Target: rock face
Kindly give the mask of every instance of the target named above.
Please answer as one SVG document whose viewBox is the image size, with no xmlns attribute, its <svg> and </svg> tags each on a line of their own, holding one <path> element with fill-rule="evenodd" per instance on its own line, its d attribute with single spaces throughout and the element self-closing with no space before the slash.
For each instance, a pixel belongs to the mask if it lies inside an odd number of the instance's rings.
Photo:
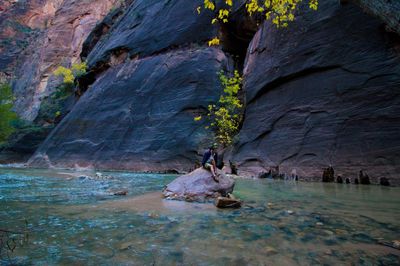
<svg viewBox="0 0 400 266">
<path fill-rule="evenodd" d="M 234 185 L 234 180 L 224 175 L 222 172 L 218 171 L 219 175 L 219 183 L 215 182 L 211 175 L 211 172 L 203 168 L 199 168 L 194 171 L 186 175 L 181 176 L 176 179 L 169 184 L 167 186 L 163 191 L 164 197 L 168 199 L 203 202 L 212 199 L 217 198 L 222 195 L 224 196 L 233 191 Z"/>
<path fill-rule="evenodd" d="M 199 48 L 174 51 L 138 60 L 131 60 L 109 69 L 92 86 L 81 98 L 69 114 L 50 135 L 30 161 L 31 166 L 45 166 L 49 164 L 60 167 L 91 166 L 97 168 L 128 169 L 138 171 L 159 171 L 174 170 L 179 172 L 187 170 L 193 167 L 199 151 L 210 142 L 203 143 L 207 134 L 204 128 L 204 122 L 194 122 L 194 117 L 203 112 L 210 103 L 217 101 L 219 97 L 218 80 L 216 72 L 229 66 L 229 61 L 221 50 L 214 48 Z"/>
<path fill-rule="evenodd" d="M 33 38 L 38 35 L 41 30 L 45 28 L 45 21 L 54 16 L 55 9 L 58 8 L 61 1 L 54 1 L 46 3 L 46 1 L 36 0 L 26 1 L 2 0 L 0 7 L 0 82 L 9 82 L 14 76 L 16 69 L 17 71 L 18 60 Z"/>
<path fill-rule="evenodd" d="M 397 88 L 400 84 L 400 65 L 399 40 L 385 31 L 380 20 L 371 17 L 354 4 L 350 3 L 341 5 L 335 0 L 320 1 L 319 12 L 306 11 L 286 30 L 277 30 L 268 23 L 264 23 L 251 42 L 245 64 L 244 70 L 246 98 L 247 104 L 244 123 L 236 146 L 233 152 L 232 161 L 239 163 L 239 173 L 252 175 L 278 165 L 281 172 L 290 175 L 296 174 L 303 178 L 320 179 L 324 168 L 330 165 L 334 167 L 336 173 L 345 176 L 356 177 L 361 169 L 367 171 L 372 181 L 376 184 L 381 176 L 399 179 L 400 165 L 400 139 L 398 135 L 398 125 L 400 121 L 400 95 Z"/>
<path fill-rule="evenodd" d="M 212 15 L 209 11 L 197 16 L 196 8 L 198 4 L 181 0 L 167 1 L 138 0 L 132 2 L 123 14 L 118 10 L 114 10 L 97 26 L 85 43 L 82 55 L 88 60 L 90 69 L 86 79 L 93 81 L 72 111 L 53 132 L 28 163 L 33 166 L 43 166 L 50 165 L 63 167 L 88 166 L 99 168 L 126 169 L 138 171 L 169 171 L 180 172 L 190 170 L 200 157 L 199 152 L 209 145 L 208 134 L 204 128 L 204 121 L 195 122 L 194 117 L 205 113 L 208 105 L 218 101 L 221 90 L 216 72 L 223 70 L 232 70 L 233 63 L 220 49 L 208 48 L 205 43 L 216 34 L 216 28 L 209 25 Z"/>
<path fill-rule="evenodd" d="M 191 43 L 203 43 L 216 34 L 216 27 L 209 26 L 212 18 L 212 12 L 204 12 L 198 15 L 196 9 L 199 3 L 195 1 L 177 0 L 172 1 L 162 0 L 138 0 L 133 2 L 120 20 L 113 27 L 105 37 L 101 38 L 97 44 L 89 54 L 87 59 L 90 66 L 110 61 L 114 52 L 124 50 L 132 57 L 138 56 L 141 57 L 160 52 L 183 45 L 187 45 Z"/>
<path fill-rule="evenodd" d="M 31 121 L 35 119 L 39 110 L 42 98 L 48 95 L 55 90 L 56 86 L 60 85 L 60 80 L 52 75 L 55 69 L 60 65 L 67 66 L 80 60 L 79 56 L 82 49 L 82 44 L 98 21 L 102 19 L 108 12 L 116 0 L 100 0 L 78 1 L 69 0 L 62 1 L 58 8 L 53 8 L 57 14 L 49 17 L 45 29 L 40 32 L 26 49 L 23 58 L 20 60 L 23 62 L 16 73 L 17 78 L 13 83 L 13 88 L 16 98 L 15 109 L 23 119 Z M 47 1 L 47 5 L 58 1 Z"/>
<path fill-rule="evenodd" d="M 52 127 L 52 123 L 42 121 L 39 110 L 45 112 L 51 112 L 52 117 L 56 111 L 63 111 L 62 109 L 54 110 L 45 110 L 51 101 L 48 96 L 60 85 L 60 80 L 52 75 L 53 71 L 60 65 L 67 66 L 80 60 L 79 55 L 81 51 L 83 42 L 97 22 L 106 15 L 116 0 L 91 0 L 85 1 L 63 0 L 29 0 L 27 1 L 1 1 L 0 14 L 0 83 L 11 83 L 16 99 L 14 109 L 19 115 L 21 119 L 28 121 L 35 130 L 28 133 L 26 129 L 19 129 L 9 140 L 6 147 L 0 147 L 0 163 L 17 162 L 26 162 L 44 140 Z M 71 105 L 72 107 L 75 99 L 72 99 Z"/>
<path fill-rule="evenodd" d="M 83 42 L 96 24 L 100 20 L 108 13 L 116 0 L 91 0 L 85 1 L 63 0 L 31 0 L 29 1 L 7 1 L 4 9 L 0 14 L 0 40 L 0 70 L 5 81 L 13 80 L 13 90 L 16 97 L 15 109 L 22 118 L 31 121 L 35 119 L 43 97 L 54 91 L 55 87 L 59 85 L 59 81 L 50 74 L 60 65 L 67 66 L 74 62 L 80 61 L 79 55 L 81 51 Z"/>
<path fill-rule="evenodd" d="M 392 31 L 397 32 L 397 34 L 400 34 L 400 1 L 375 0 L 354 0 L 368 12 L 378 17 L 383 20 L 386 24 L 387 28 Z"/>
</svg>

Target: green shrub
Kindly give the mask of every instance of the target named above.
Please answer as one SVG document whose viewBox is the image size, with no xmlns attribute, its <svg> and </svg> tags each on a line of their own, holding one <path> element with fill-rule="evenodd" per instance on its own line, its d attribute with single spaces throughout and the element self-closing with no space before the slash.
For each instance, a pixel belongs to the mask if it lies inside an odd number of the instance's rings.
<svg viewBox="0 0 400 266">
<path fill-rule="evenodd" d="M 15 131 L 13 124 L 17 119 L 18 117 L 16 113 L 12 111 L 14 99 L 11 88 L 8 84 L 2 84 L 0 87 L 0 143 L 3 143 L 7 141 L 9 136 Z"/>
</svg>

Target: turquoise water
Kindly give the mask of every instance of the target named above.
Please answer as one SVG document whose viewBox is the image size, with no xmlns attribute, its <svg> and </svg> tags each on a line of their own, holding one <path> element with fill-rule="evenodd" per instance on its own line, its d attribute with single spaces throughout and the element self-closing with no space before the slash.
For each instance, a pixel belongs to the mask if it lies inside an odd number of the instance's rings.
<svg viewBox="0 0 400 266">
<path fill-rule="evenodd" d="M 80 180 L 79 173 L 68 171 L 18 169 L 0 169 L 0 229 L 19 231 L 26 229 L 29 233 L 28 241 L 18 245 L 7 259 L 3 251 L 1 264 L 42 265 L 399 265 L 400 251 L 380 244 L 377 241 L 391 241 L 400 239 L 400 188 L 355 185 L 290 182 L 267 180 L 237 180 L 234 194 L 244 200 L 245 207 L 235 210 L 219 210 L 209 204 L 197 204 L 162 200 L 159 191 L 177 176 L 171 175 L 139 174 L 114 172 L 108 174 L 115 178 L 110 180 Z M 124 189 L 129 191 L 127 196 L 113 196 L 111 192 Z"/>
</svg>

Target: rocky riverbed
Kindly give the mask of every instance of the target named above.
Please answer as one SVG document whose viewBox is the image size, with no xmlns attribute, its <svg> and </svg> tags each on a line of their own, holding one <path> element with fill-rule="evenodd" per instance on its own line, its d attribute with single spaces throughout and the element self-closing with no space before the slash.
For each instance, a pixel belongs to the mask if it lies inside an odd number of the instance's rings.
<svg viewBox="0 0 400 266">
<path fill-rule="evenodd" d="M 93 263 L 116 264 L 154 264 L 159 265 L 200 264 L 206 261 L 211 264 L 236 264 L 259 265 L 264 263 L 293 265 L 316 264 L 337 264 L 396 265 L 400 258 L 400 250 L 383 245 L 382 241 L 390 242 L 398 239 L 400 215 L 399 188 L 372 186 L 294 182 L 278 180 L 260 180 L 236 179 L 234 194 L 246 202 L 240 210 L 217 210 L 212 204 L 190 203 L 180 201 L 162 200 L 160 190 L 174 179 L 176 175 L 161 175 L 112 172 L 114 179 L 100 180 L 80 180 L 75 172 L 63 171 L 60 176 L 59 171 L 0 169 L 0 228 L 18 229 L 24 227 L 25 218 L 28 222 L 29 244 L 17 247 L 12 255 L 14 260 L 26 263 L 33 262 L 40 264 L 89 264 Z M 110 188 L 127 188 L 129 192 L 126 197 L 111 196 L 104 193 Z M 250 253 L 244 250 L 255 251 Z"/>
</svg>

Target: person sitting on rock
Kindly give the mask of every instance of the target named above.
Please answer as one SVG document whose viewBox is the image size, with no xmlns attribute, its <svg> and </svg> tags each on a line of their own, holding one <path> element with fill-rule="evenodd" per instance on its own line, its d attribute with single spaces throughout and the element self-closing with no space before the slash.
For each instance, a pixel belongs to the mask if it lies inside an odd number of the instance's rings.
<svg viewBox="0 0 400 266">
<path fill-rule="evenodd" d="M 203 156 L 202 163 L 203 168 L 204 168 L 211 171 L 212 175 L 212 177 L 216 182 L 220 182 L 219 181 L 217 177 L 217 169 L 216 164 L 217 166 L 218 155 L 215 151 L 218 145 L 214 144 L 209 148 L 209 150 L 205 152 Z"/>
</svg>

